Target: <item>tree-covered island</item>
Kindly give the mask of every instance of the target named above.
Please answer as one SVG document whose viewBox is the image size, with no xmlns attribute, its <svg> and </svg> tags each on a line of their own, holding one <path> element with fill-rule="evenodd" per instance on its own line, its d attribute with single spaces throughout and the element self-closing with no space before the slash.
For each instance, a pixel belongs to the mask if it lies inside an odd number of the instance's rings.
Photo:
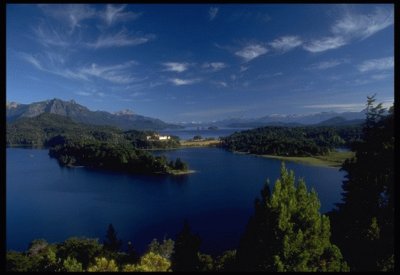
<svg viewBox="0 0 400 275">
<path fill-rule="evenodd" d="M 170 161 L 164 156 L 154 156 L 146 149 L 164 149 L 180 147 L 179 138 L 172 136 L 165 140 L 160 140 L 158 134 L 153 131 L 140 131 L 136 130 L 124 131 L 115 127 L 92 125 L 77 123 L 66 117 L 58 115 L 45 113 L 36 117 L 20 119 L 7 125 L 7 146 L 16 146 L 40 147 L 49 148 L 49 155 L 57 159 L 61 166 L 83 166 L 92 168 L 131 173 L 150 174 L 165 174 L 176 175 L 192 173 L 187 164 L 178 158 L 174 161 Z"/>
<path fill-rule="evenodd" d="M 130 173 L 153 174 L 171 174 L 173 175 L 189 173 L 194 171 L 189 170 L 187 164 L 183 162 L 178 158 L 174 161 L 168 161 L 165 156 L 154 156 L 146 151 L 140 150 L 129 144 L 116 144 L 96 142 L 89 143 L 75 142 L 67 142 L 67 143 L 56 145 L 49 149 L 49 155 L 57 159 L 60 165 L 72 167 L 75 166 L 83 166 L 98 169 L 102 169 Z"/>
</svg>

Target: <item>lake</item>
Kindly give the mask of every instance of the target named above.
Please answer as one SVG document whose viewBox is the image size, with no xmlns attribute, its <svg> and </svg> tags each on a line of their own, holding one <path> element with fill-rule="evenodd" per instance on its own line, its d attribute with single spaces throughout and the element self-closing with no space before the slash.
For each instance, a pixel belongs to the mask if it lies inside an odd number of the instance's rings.
<svg viewBox="0 0 400 275">
<path fill-rule="evenodd" d="M 153 238 L 175 238 L 182 227 L 184 218 L 188 220 L 194 233 L 198 233 L 202 239 L 201 251 L 208 253 L 218 253 L 226 249 L 235 248 L 250 216 L 253 212 L 253 203 L 268 177 L 273 184 L 279 175 L 280 161 L 255 156 L 232 153 L 219 148 L 189 148 L 162 152 L 170 159 L 181 158 L 197 173 L 183 176 L 139 176 L 92 170 L 85 168 L 70 168 L 60 167 L 55 159 L 49 158 L 47 150 L 37 149 L 7 148 L 6 179 L 6 211 L 7 249 L 25 250 L 33 239 L 43 238 L 51 242 L 60 242 L 72 236 L 83 236 L 103 239 L 109 223 L 113 224 L 119 237 L 126 243 L 130 240 L 138 251 L 142 252 Z M 287 163 L 287 167 L 294 170 L 296 177 L 303 177 L 309 187 L 315 188 L 321 201 L 323 212 L 330 210 L 340 200 L 341 186 L 345 173 L 333 168 L 316 167 L 293 163 Z"/>
<path fill-rule="evenodd" d="M 228 136 L 236 132 L 238 132 L 249 129 L 250 128 L 224 128 L 210 129 L 202 127 L 203 128 L 187 127 L 189 128 L 179 129 L 169 129 L 157 131 L 161 134 L 164 135 L 170 135 L 177 136 L 182 140 L 186 140 L 191 139 L 195 136 L 198 135 L 202 137 L 203 138 L 213 138 L 217 139 L 220 137 L 224 136 Z"/>
</svg>

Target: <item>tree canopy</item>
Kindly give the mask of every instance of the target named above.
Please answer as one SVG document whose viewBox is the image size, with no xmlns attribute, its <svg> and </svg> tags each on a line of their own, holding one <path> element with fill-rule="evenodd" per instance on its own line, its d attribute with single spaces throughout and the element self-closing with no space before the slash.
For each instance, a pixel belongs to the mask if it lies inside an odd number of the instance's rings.
<svg viewBox="0 0 400 275">
<path fill-rule="evenodd" d="M 337 209 L 330 213 L 333 227 L 333 238 L 340 247 L 353 270 L 362 271 L 390 270 L 394 268 L 394 178 L 394 120 L 393 107 L 386 116 L 382 104 L 375 104 L 376 98 L 372 96 L 367 99 L 366 110 L 366 119 L 362 131 L 362 140 L 354 144 L 352 148 L 355 152 L 355 157 L 346 161 L 343 165 L 342 169 L 347 172 L 346 178 L 343 183 L 342 203 L 337 204 Z"/>
<path fill-rule="evenodd" d="M 330 242 L 330 225 L 329 218 L 319 213 L 320 203 L 315 191 L 308 192 L 304 180 L 299 180 L 296 187 L 294 173 L 286 169 L 282 163 L 280 178 L 276 180 L 272 194 L 268 181 L 261 192 L 261 198 L 257 198 L 255 202 L 255 211 L 249 222 L 241 239 L 237 254 L 237 270 L 249 271 L 347 271 L 347 266 L 338 248 Z"/>
</svg>

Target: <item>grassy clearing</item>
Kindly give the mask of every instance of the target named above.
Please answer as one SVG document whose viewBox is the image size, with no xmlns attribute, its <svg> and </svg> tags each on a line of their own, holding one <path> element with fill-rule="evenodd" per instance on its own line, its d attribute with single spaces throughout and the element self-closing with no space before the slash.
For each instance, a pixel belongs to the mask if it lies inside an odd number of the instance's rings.
<svg viewBox="0 0 400 275">
<path fill-rule="evenodd" d="M 304 157 L 288 157 L 282 156 L 266 155 L 262 155 L 262 157 L 265 157 L 278 159 L 286 161 L 292 161 L 306 164 L 311 165 L 319 166 L 332 167 L 340 167 L 341 165 L 345 160 L 354 156 L 354 152 L 330 152 L 329 154 L 324 156 Z"/>
<path fill-rule="evenodd" d="M 182 140 L 184 141 L 180 141 L 181 147 L 207 147 L 216 146 L 221 143 L 220 142 L 219 140 L 202 140 L 196 141 Z"/>
<path fill-rule="evenodd" d="M 179 175 L 183 175 L 195 173 L 195 170 L 189 170 L 185 171 L 177 170 L 171 170 L 170 169 L 169 174 L 175 176 Z"/>
</svg>

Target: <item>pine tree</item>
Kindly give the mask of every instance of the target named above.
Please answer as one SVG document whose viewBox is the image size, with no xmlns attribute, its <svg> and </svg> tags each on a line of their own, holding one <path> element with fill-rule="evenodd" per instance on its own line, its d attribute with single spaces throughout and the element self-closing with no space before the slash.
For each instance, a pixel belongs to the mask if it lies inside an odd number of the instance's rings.
<svg viewBox="0 0 400 275">
<path fill-rule="evenodd" d="M 190 227 L 187 221 L 185 219 L 184 224 L 182 231 L 178 235 L 175 242 L 175 249 L 172 255 L 172 264 L 171 269 L 174 271 L 196 271 L 199 267 L 199 262 L 198 253 L 201 242 L 201 240 L 199 236 L 191 233 Z"/>
<path fill-rule="evenodd" d="M 384 115 L 385 111 L 381 104 L 375 105 L 375 96 L 367 98 L 366 119 L 363 129 L 362 141 L 356 143 L 352 146 L 356 156 L 352 159 L 346 160 L 341 169 L 347 172 L 346 179 L 343 183 L 342 203 L 337 205 L 337 209 L 329 213 L 332 221 L 333 233 L 333 239 L 341 249 L 352 270 L 359 271 L 373 271 L 393 269 L 392 261 L 394 253 L 394 131 L 393 108 L 389 111 L 389 115 Z"/>
<path fill-rule="evenodd" d="M 281 169 L 281 174 L 274 187 L 273 193 L 271 194 L 268 180 L 261 192 L 261 199 L 255 199 L 255 213 L 250 219 L 244 234 L 241 239 L 237 254 L 237 269 L 243 271 L 346 271 L 347 267 L 338 248 L 330 242 L 330 225 L 329 218 L 319 213 L 320 203 L 315 191 L 308 192 L 304 181 L 300 180 L 296 188 L 295 183 L 295 177 L 293 171 L 287 171 L 283 162 Z"/>
<path fill-rule="evenodd" d="M 106 238 L 104 242 L 104 249 L 105 249 L 112 252 L 117 252 L 120 248 L 122 244 L 122 242 L 119 238 L 118 240 L 117 234 L 112 224 L 109 224 L 108 229 L 106 234 Z"/>
</svg>

